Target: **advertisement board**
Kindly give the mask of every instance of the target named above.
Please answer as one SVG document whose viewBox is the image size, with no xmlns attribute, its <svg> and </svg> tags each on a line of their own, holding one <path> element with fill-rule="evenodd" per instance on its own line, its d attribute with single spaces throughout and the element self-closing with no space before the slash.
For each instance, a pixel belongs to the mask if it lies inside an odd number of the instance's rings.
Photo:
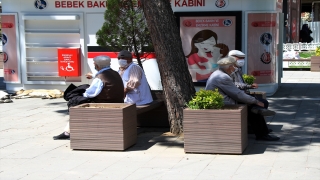
<svg viewBox="0 0 320 180">
<path fill-rule="evenodd" d="M 21 83 L 21 79 L 20 78 L 21 74 L 20 69 L 20 50 L 18 45 L 19 40 L 18 35 L 18 24 L 17 15 L 15 14 L 1 14 L 2 39 L 3 51 L 1 57 L 3 59 L 4 81 L 7 83 Z"/>
<path fill-rule="evenodd" d="M 218 65 L 217 62 L 222 58 L 227 56 L 230 50 L 237 49 L 241 50 L 241 48 L 237 47 L 237 26 L 240 22 L 235 14 L 229 14 L 225 13 L 213 14 L 202 13 L 183 15 L 177 13 L 175 14 L 180 15 L 179 19 L 180 33 L 182 44 L 183 49 L 188 67 L 190 73 L 194 83 L 201 83 L 204 85 L 209 77 L 214 71 L 218 69 Z M 241 34 L 239 36 L 241 39 Z"/>
<path fill-rule="evenodd" d="M 58 51 L 58 68 L 59 76 L 80 76 L 81 74 L 80 72 L 81 68 L 80 63 L 81 65 L 80 56 L 80 49 L 78 48 L 59 48 Z"/>
<path fill-rule="evenodd" d="M 247 31 L 248 37 L 246 42 L 247 46 L 247 73 L 255 76 L 256 78 L 255 83 L 261 84 L 276 83 L 276 75 L 277 41 L 278 34 L 277 27 L 278 13 L 247 13 L 248 22 Z"/>
</svg>

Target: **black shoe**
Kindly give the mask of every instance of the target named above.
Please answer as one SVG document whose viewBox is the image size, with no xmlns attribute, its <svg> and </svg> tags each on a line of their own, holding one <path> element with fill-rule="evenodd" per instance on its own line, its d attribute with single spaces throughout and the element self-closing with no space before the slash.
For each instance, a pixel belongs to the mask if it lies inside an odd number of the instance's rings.
<svg viewBox="0 0 320 180">
<path fill-rule="evenodd" d="M 254 130 L 252 128 L 248 128 L 248 134 L 254 134 Z M 272 129 L 268 129 L 268 133 L 270 133 L 274 131 Z"/>
<path fill-rule="evenodd" d="M 254 134 L 254 131 L 252 129 L 248 129 L 248 134 Z"/>
<path fill-rule="evenodd" d="M 248 134 L 254 134 L 254 130 L 252 128 L 248 128 Z"/>
<path fill-rule="evenodd" d="M 70 135 L 65 135 L 64 131 L 63 133 L 59 134 L 61 135 L 55 136 L 52 138 L 55 140 L 69 140 L 70 139 Z"/>
<path fill-rule="evenodd" d="M 264 108 L 254 107 L 251 109 L 251 112 L 255 114 L 259 114 L 263 116 L 274 116 L 276 113 L 275 112 Z"/>
<path fill-rule="evenodd" d="M 256 140 L 271 141 L 277 141 L 281 138 L 275 136 L 265 135 L 266 136 L 258 137 L 257 136 Z"/>
</svg>

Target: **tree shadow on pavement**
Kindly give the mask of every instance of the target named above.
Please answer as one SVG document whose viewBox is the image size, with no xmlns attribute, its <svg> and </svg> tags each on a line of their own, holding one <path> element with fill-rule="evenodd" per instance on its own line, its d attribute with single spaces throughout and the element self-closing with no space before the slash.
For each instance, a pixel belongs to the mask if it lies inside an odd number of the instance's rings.
<svg viewBox="0 0 320 180">
<path fill-rule="evenodd" d="M 267 152 L 297 152 L 308 151 L 310 145 L 319 145 L 320 135 L 320 84 L 302 83 L 283 83 L 276 93 L 266 99 L 270 102 L 269 109 L 276 111 L 276 115 L 267 119 L 267 122 L 271 122 L 268 126 L 275 132 L 270 133 L 281 138 L 279 141 L 273 142 L 256 141 L 253 139 L 249 140 L 249 145 L 243 154 L 259 154 Z"/>
<path fill-rule="evenodd" d="M 180 136 L 176 136 L 172 134 L 169 132 L 170 128 L 138 128 L 138 132 L 137 143 L 128 149 L 127 151 L 144 151 L 149 149 L 153 146 L 173 147 L 179 147 L 183 149 L 184 145 L 182 140 Z"/>
</svg>

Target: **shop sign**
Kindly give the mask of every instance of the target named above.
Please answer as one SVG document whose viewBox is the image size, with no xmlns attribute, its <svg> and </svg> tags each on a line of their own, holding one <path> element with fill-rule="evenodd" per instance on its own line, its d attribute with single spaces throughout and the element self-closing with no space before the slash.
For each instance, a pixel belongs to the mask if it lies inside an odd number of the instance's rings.
<svg viewBox="0 0 320 180">
<path fill-rule="evenodd" d="M 54 1 L 55 8 L 107 8 L 107 1 L 90 1 L 92 0 L 86 1 L 80 1 L 68 0 L 66 1 Z M 204 7 L 206 4 L 206 0 L 170 0 L 170 3 L 175 7 Z M 215 6 L 219 8 L 225 8 L 229 4 L 229 0 L 216 0 L 215 2 Z M 135 7 L 140 7 L 141 5 L 141 1 L 139 0 L 135 0 L 137 1 L 133 1 Z M 37 0 L 35 1 L 39 1 L 41 0 Z M 45 5 L 47 6 L 47 2 Z M 40 1 L 45 1 L 43 0 L 42 0 Z M 42 8 L 43 9 L 46 7 Z"/>
<path fill-rule="evenodd" d="M 62 48 L 58 49 L 58 68 L 59 76 L 80 76 L 80 63 L 81 65 L 80 56 L 80 49 L 78 48 Z"/>
<path fill-rule="evenodd" d="M 107 6 L 107 1 L 72 1 L 68 0 L 70 1 L 56 1 L 54 2 L 55 6 L 55 8 L 106 8 Z"/>
<path fill-rule="evenodd" d="M 177 7 L 192 7 L 205 6 L 205 0 L 170 0 L 171 4 L 172 2 L 174 6 Z M 224 0 L 222 0 L 222 1 L 226 1 Z M 217 0 L 219 1 L 221 1 L 219 0 Z"/>
</svg>

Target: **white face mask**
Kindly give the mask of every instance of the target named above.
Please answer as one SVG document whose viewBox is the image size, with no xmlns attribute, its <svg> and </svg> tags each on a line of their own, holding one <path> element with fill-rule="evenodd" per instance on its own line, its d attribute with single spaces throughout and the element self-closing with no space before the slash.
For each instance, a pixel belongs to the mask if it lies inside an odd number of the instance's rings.
<svg viewBox="0 0 320 180">
<path fill-rule="evenodd" d="M 242 60 L 237 60 L 236 64 L 237 64 L 238 67 L 242 67 L 243 66 L 245 62 L 244 59 L 240 59 Z"/>
<path fill-rule="evenodd" d="M 127 64 L 127 60 L 123 59 L 119 59 L 118 62 L 119 66 L 121 67 L 125 67 Z"/>
</svg>

